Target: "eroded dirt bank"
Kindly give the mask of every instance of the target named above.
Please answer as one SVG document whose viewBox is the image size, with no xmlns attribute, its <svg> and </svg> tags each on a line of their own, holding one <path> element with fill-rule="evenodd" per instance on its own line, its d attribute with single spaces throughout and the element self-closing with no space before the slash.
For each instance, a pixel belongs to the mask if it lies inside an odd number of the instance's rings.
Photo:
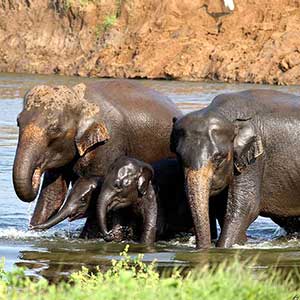
<svg viewBox="0 0 300 300">
<path fill-rule="evenodd" d="M 68 0 L 0 0 L 0 71 L 40 73 L 44 74 L 57 73 L 71 75 L 109 77 L 126 77 L 169 78 L 195 80 L 217 79 L 223 81 L 231 81 L 282 84 L 300 84 L 300 0 L 235 0 L 235 9 L 232 13 L 224 7 L 222 0 Z"/>
</svg>

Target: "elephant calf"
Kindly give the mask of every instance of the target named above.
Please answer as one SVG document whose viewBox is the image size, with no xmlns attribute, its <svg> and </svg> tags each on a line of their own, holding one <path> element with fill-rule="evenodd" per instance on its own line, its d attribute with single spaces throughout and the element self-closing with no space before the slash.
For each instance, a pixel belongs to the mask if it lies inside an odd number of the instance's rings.
<svg viewBox="0 0 300 300">
<path fill-rule="evenodd" d="M 97 206 L 98 218 L 101 230 L 104 236 L 111 240 L 115 240 L 116 235 L 119 239 L 118 229 L 124 224 L 134 228 L 139 241 L 146 244 L 151 244 L 157 239 L 169 238 L 176 233 L 190 231 L 193 226 L 192 218 L 184 191 L 184 178 L 176 159 L 163 160 L 151 165 L 133 158 L 122 156 L 115 161 L 111 166 L 105 178 L 98 200 Z M 115 222 L 113 229 L 109 232 L 107 228 L 106 217 L 111 211 L 122 211 L 126 208 L 125 216 L 121 213 L 120 225 Z"/>
<path fill-rule="evenodd" d="M 101 187 L 101 183 L 102 177 L 93 176 L 86 178 L 82 177 L 78 179 L 72 188 L 64 204 L 58 213 L 51 217 L 50 219 L 43 223 L 38 225 L 30 225 L 30 229 L 35 230 L 45 230 L 50 228 L 68 218 L 69 221 L 80 219 L 88 216 L 94 208 L 94 203 L 100 191 Z"/>
</svg>

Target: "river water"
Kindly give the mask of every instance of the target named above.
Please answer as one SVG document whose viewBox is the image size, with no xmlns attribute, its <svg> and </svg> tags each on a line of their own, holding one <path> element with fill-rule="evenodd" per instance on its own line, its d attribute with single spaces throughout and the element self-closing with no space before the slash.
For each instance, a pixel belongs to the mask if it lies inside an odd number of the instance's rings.
<svg viewBox="0 0 300 300">
<path fill-rule="evenodd" d="M 16 265 L 28 267 L 27 273 L 34 276 L 44 276 L 51 279 L 67 276 L 70 272 L 78 270 L 83 266 L 93 267 L 99 265 L 105 268 L 113 257 L 119 259 L 119 252 L 123 250 L 125 244 L 107 243 L 98 240 L 84 241 L 76 239 L 83 224 L 82 220 L 71 223 L 65 222 L 58 225 L 47 232 L 39 233 L 29 231 L 28 227 L 30 216 L 34 207 L 20 201 L 15 195 L 12 183 L 12 167 L 17 143 L 18 131 L 16 124 L 16 117 L 22 109 L 22 97 L 26 90 L 38 84 L 66 84 L 71 85 L 80 82 L 94 81 L 100 79 L 84 79 L 76 77 L 48 76 L 13 74 L 0 74 L 0 257 L 5 257 L 5 269 L 10 270 Z M 129 252 L 132 256 L 138 253 L 145 253 L 144 260 L 149 261 L 156 259 L 160 267 L 191 267 L 208 263 L 217 263 L 227 259 L 238 257 L 242 260 L 247 260 L 255 258 L 254 268 L 263 269 L 276 266 L 283 269 L 300 268 L 300 240 L 295 237 L 285 238 L 285 232 L 267 218 L 259 218 L 251 226 L 248 231 L 248 242 L 243 246 L 238 246 L 227 250 L 214 248 L 204 251 L 194 251 L 194 237 L 182 237 L 169 242 L 160 242 L 151 248 L 138 245 L 131 245 Z M 255 88 L 271 88 L 296 94 L 300 94 L 300 87 L 281 87 L 241 84 L 205 83 L 187 82 L 138 80 L 140 83 L 153 88 L 169 96 L 183 112 L 189 112 L 201 108 L 209 103 L 216 94 Z"/>
</svg>

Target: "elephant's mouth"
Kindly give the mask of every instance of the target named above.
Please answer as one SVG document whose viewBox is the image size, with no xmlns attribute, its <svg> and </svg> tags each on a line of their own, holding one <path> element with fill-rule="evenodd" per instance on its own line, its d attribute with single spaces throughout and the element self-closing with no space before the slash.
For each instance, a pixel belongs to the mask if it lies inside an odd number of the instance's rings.
<svg viewBox="0 0 300 300">
<path fill-rule="evenodd" d="M 115 211 L 113 210 L 117 210 L 119 205 L 120 205 L 120 201 L 114 199 L 112 202 L 107 205 L 107 210 L 108 212 L 112 210 Z"/>
<path fill-rule="evenodd" d="M 80 211 L 72 213 L 71 213 L 69 217 L 66 219 L 70 222 L 86 217 L 87 215 L 86 211 Z"/>
<path fill-rule="evenodd" d="M 107 212 L 114 211 L 124 208 L 130 205 L 128 204 L 130 203 L 126 203 L 128 202 L 123 200 L 123 201 L 115 199 L 112 202 L 107 205 Z"/>
</svg>

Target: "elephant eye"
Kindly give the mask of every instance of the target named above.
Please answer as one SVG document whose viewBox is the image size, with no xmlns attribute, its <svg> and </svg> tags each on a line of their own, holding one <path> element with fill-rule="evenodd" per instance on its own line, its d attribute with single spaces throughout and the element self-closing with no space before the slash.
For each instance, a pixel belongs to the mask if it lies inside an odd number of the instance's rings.
<svg viewBox="0 0 300 300">
<path fill-rule="evenodd" d="M 122 183 L 124 187 L 128 187 L 131 183 L 131 180 L 127 178 L 125 178 Z"/>
<path fill-rule="evenodd" d="M 62 131 L 60 130 L 61 129 L 55 126 L 51 126 L 50 128 L 49 126 L 48 133 L 51 137 L 55 138 L 62 134 Z"/>
</svg>

